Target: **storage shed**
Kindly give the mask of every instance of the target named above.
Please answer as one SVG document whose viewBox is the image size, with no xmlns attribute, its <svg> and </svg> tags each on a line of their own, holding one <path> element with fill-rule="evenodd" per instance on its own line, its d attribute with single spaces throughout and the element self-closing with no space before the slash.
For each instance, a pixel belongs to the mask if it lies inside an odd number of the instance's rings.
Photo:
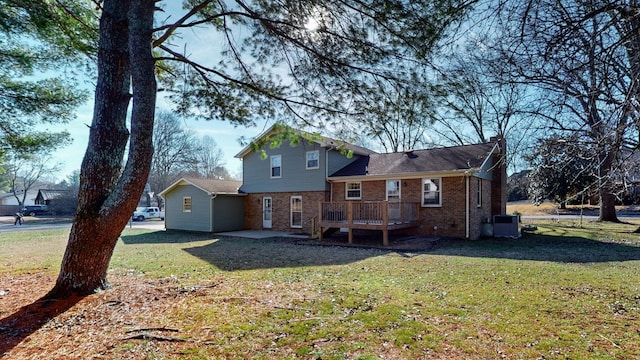
<svg viewBox="0 0 640 360">
<path fill-rule="evenodd" d="M 238 191 L 242 183 L 238 181 L 190 178 L 181 178 L 159 194 L 165 199 L 165 226 L 167 230 L 183 230 L 209 232 L 220 232 L 240 230 L 244 229 L 244 195 Z"/>
</svg>

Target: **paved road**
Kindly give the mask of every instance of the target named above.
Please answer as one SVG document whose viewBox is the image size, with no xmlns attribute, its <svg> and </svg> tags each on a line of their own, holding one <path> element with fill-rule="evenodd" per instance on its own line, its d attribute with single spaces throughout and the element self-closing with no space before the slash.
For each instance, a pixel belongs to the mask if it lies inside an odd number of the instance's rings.
<svg viewBox="0 0 640 360">
<path fill-rule="evenodd" d="M 13 225 L 14 218 L 9 216 L 0 217 L 0 233 L 19 231 L 67 228 L 71 228 L 71 221 L 58 222 L 52 223 L 41 222 L 36 220 L 25 219 L 23 225 Z M 165 230 L 165 226 L 164 221 L 158 220 L 148 220 L 140 222 L 130 222 L 125 228 L 160 230 Z"/>
</svg>

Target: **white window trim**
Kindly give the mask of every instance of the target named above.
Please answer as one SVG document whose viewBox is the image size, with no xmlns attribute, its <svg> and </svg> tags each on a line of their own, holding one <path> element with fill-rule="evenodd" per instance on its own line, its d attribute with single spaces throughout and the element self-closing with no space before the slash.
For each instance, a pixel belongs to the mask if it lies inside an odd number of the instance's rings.
<svg viewBox="0 0 640 360">
<path fill-rule="evenodd" d="M 319 169 L 320 159 L 318 150 L 313 150 L 315 151 L 307 151 L 305 155 L 305 166 L 307 170 L 315 169 Z M 315 153 L 317 158 L 316 161 L 317 161 L 317 165 L 314 167 L 309 167 L 309 154 L 313 154 L 311 153 Z"/>
<path fill-rule="evenodd" d="M 361 200 L 362 198 L 362 182 L 358 181 L 353 181 L 349 182 L 345 182 L 345 199 L 348 200 Z M 349 194 L 349 184 L 359 184 L 359 196 L 355 197 L 350 197 Z"/>
<path fill-rule="evenodd" d="M 389 179 L 385 181 L 385 188 L 386 196 L 386 200 L 389 201 L 389 195 L 388 182 L 392 181 L 397 182 L 398 186 L 398 201 L 401 201 L 402 197 L 402 183 L 400 179 Z"/>
<path fill-rule="evenodd" d="M 303 215 L 302 205 L 299 212 L 300 214 L 300 225 L 294 225 L 293 222 L 293 216 L 294 212 L 293 207 L 293 200 L 295 199 L 299 199 L 300 201 L 301 206 L 302 204 L 302 196 L 291 196 L 290 201 L 290 227 L 293 228 L 302 228 L 302 213 Z"/>
<path fill-rule="evenodd" d="M 422 178 L 421 181 L 421 206 L 424 207 L 442 207 L 443 195 L 443 185 L 442 178 L 440 177 L 432 177 L 428 178 Z M 437 179 L 438 180 L 440 188 L 438 192 L 439 194 L 439 198 L 438 196 L 439 202 L 436 204 L 425 204 L 424 201 L 424 193 L 425 195 L 424 184 L 425 180 L 435 180 Z"/>
<path fill-rule="evenodd" d="M 270 158 L 270 168 L 269 166 L 270 177 L 271 179 L 275 179 L 282 178 L 282 156 L 280 155 L 272 155 Z M 274 166 L 273 165 L 273 159 L 275 158 L 279 158 L 280 160 L 280 167 L 279 165 L 280 171 L 279 176 L 274 176 L 273 173 Z"/>
<path fill-rule="evenodd" d="M 193 203 L 192 202 L 192 197 L 190 196 L 184 196 L 182 200 L 182 211 L 186 213 L 190 213 L 192 210 Z M 186 209 L 185 204 L 187 199 L 189 199 L 189 203 L 190 207 L 189 209 Z"/>
</svg>

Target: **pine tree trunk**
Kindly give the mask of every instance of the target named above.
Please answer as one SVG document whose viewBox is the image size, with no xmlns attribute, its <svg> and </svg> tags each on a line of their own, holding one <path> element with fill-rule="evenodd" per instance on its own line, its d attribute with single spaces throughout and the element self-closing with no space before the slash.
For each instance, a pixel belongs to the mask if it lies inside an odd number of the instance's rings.
<svg viewBox="0 0 640 360">
<path fill-rule="evenodd" d="M 98 79 L 96 88 L 94 112 L 88 147 L 81 167 L 78 207 L 56 285 L 47 296 L 58 298 L 73 295 L 86 295 L 108 287 L 106 274 L 116 243 L 138 202 L 145 186 L 153 153 L 152 136 L 156 90 L 154 61 L 151 52 L 151 34 L 154 5 L 154 0 L 133 1 L 105 0 L 100 25 L 100 37 L 98 57 Z M 127 110 L 131 98 L 130 89 L 133 89 L 133 105 L 131 119 L 131 138 L 127 127 Z M 126 166 L 122 169 L 122 162 L 128 140 L 130 145 Z"/>
</svg>

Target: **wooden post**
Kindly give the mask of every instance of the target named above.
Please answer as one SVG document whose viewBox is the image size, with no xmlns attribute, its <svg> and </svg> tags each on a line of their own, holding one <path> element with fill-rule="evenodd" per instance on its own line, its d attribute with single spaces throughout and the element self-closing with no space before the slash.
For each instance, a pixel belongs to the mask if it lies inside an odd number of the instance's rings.
<svg viewBox="0 0 640 360">
<path fill-rule="evenodd" d="M 382 206 L 382 222 L 383 242 L 383 246 L 387 246 L 389 245 L 388 232 L 388 225 L 389 221 L 388 216 L 388 201 L 381 202 Z"/>
<path fill-rule="evenodd" d="M 319 202 L 318 221 L 319 235 L 318 237 L 321 242 L 323 239 L 323 229 L 321 223 L 322 225 L 323 217 L 323 213 L 322 209 L 323 207 L 323 203 L 321 202 Z"/>
</svg>

